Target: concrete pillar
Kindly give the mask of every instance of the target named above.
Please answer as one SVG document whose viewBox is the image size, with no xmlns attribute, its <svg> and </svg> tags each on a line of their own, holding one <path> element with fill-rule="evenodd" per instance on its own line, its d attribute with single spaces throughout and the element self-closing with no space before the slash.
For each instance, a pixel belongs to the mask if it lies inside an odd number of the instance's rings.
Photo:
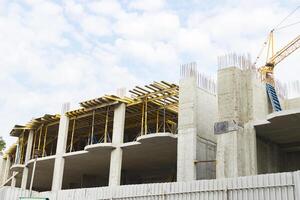
<svg viewBox="0 0 300 200">
<path fill-rule="evenodd" d="M 7 180 L 9 177 L 10 168 L 11 164 L 10 156 L 8 155 L 7 155 L 5 164 L 5 168 L 4 173 L 3 180 L 2 184 L 4 184 Z"/>
<path fill-rule="evenodd" d="M 123 103 L 117 106 L 114 111 L 113 133 L 112 140 L 113 145 L 116 147 L 111 153 L 110 167 L 109 178 L 109 186 L 116 186 L 120 185 L 121 181 L 122 158 L 122 150 L 120 146 L 123 142 L 125 121 L 126 105 Z"/>
<path fill-rule="evenodd" d="M 59 127 L 57 142 L 56 154 L 54 167 L 52 183 L 52 191 L 54 191 L 61 190 L 62 186 L 64 168 L 65 159 L 64 161 L 63 154 L 65 153 L 66 149 L 68 132 L 69 124 L 69 119 L 65 112 L 69 112 L 70 104 L 68 103 L 64 103 L 62 109 L 61 116 L 60 120 Z"/>
<path fill-rule="evenodd" d="M 197 87 L 197 83 L 196 76 L 191 76 L 180 80 L 179 87 L 179 102 L 178 125 L 178 135 L 177 158 L 177 181 L 187 181 L 196 180 L 196 166 L 195 162 L 197 154 L 196 155 L 197 147 Z"/>
<path fill-rule="evenodd" d="M 222 178 L 252 175 L 257 174 L 256 137 L 256 135 L 253 123 L 256 120 L 264 119 L 268 113 L 268 103 L 266 95 L 265 86 L 259 79 L 254 71 L 250 69 L 242 70 L 236 67 L 228 67 L 218 71 L 218 121 L 215 125 L 219 130 L 216 131 L 217 137 L 217 157 L 216 172 L 217 178 Z"/>
<path fill-rule="evenodd" d="M 21 187 L 22 189 L 26 189 L 28 177 L 29 168 L 28 170 L 27 164 L 30 159 L 32 148 L 33 143 L 33 139 L 34 131 L 32 130 L 30 130 L 28 134 L 28 138 L 26 152 L 24 164 L 24 167 L 22 176 Z"/>
</svg>

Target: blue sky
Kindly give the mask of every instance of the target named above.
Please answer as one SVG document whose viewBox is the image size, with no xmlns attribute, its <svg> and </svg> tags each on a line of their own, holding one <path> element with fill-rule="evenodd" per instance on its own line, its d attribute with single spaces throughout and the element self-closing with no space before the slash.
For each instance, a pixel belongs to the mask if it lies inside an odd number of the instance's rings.
<svg viewBox="0 0 300 200">
<path fill-rule="evenodd" d="M 210 76 L 215 78 L 217 67 L 217 56 L 232 52 L 243 53 L 251 53 L 253 60 L 257 55 L 259 50 L 266 37 L 267 33 L 289 13 L 299 5 L 299 1 L 293 0 L 238 1 L 202 0 L 125 0 L 121 1 L 113 0 L 82 1 L 70 0 L 61 1 L 31 0 L 16 1 L 12 0 L 0 0 L 0 92 L 0 123 L 1 129 L 0 133 L 10 145 L 14 140 L 7 135 L 15 124 L 24 124 L 34 117 L 38 117 L 46 113 L 59 113 L 61 104 L 67 101 L 71 102 L 73 109 L 77 107 L 79 101 L 96 97 L 108 93 L 115 93 L 116 89 L 122 87 L 130 88 L 136 85 L 162 80 L 178 82 L 180 64 L 196 61 L 198 65 L 198 70 Z M 299 79 L 299 50 L 289 57 L 276 68 L 276 77 L 284 82 Z M 300 24 L 290 28 L 275 32 L 277 49 L 288 42 L 299 34 Z M 298 11 L 284 23 L 286 24 L 300 21 L 300 11 Z"/>
</svg>

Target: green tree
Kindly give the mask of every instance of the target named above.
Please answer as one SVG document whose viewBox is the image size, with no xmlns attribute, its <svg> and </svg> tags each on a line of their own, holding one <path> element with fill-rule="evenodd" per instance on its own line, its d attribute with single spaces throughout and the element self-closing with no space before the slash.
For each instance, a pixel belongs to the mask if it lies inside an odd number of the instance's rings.
<svg viewBox="0 0 300 200">
<path fill-rule="evenodd" d="M 3 138 L 0 136 L 0 151 L 4 150 L 6 146 L 6 144 Z"/>
</svg>

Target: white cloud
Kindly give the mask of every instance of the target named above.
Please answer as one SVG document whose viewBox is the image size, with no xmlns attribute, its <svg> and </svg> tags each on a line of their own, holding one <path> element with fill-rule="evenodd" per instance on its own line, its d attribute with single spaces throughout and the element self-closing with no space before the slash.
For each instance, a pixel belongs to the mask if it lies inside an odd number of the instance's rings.
<svg viewBox="0 0 300 200">
<path fill-rule="evenodd" d="M 174 35 L 179 30 L 180 24 L 178 16 L 172 13 L 168 12 L 159 12 L 155 13 L 133 14 L 127 15 L 118 20 L 115 26 L 114 31 L 122 37 L 135 39 L 146 40 L 162 40 L 166 39 L 167 40 L 171 39 Z"/>
<path fill-rule="evenodd" d="M 146 11 L 156 11 L 162 9 L 165 5 L 165 0 L 133 0 L 135 1 L 131 1 L 131 3 L 129 5 L 130 8 Z"/>
<path fill-rule="evenodd" d="M 87 7 L 93 12 L 93 13 L 110 17 L 115 18 L 122 16 L 125 13 L 118 1 L 114 0 L 99 0 L 101 1 L 96 1 L 89 3 Z"/>
<path fill-rule="evenodd" d="M 170 5 L 171 1 L 157 0 L 142 0 L 126 3 L 114 0 L 102 0 L 83 3 L 83 1 L 67 0 L 60 4 L 53 1 L 35 0 L 25 0 L 26 8 L 21 3 L 2 0 L 0 4 L 0 87 L 1 119 L 2 134 L 11 143 L 8 134 L 13 125 L 17 123 L 25 123 L 33 117 L 38 117 L 45 113 L 54 113 L 59 112 L 61 103 L 65 101 L 71 101 L 73 105 L 82 100 L 93 98 L 125 86 L 129 88 L 134 85 L 143 83 L 150 80 L 170 80 L 176 82 L 178 78 L 179 64 L 196 60 L 203 71 L 213 75 L 216 70 L 216 57 L 221 54 L 229 52 L 249 52 L 255 57 L 268 31 L 284 17 L 292 9 L 295 2 L 289 8 L 281 6 L 277 0 L 270 0 L 262 4 L 254 4 L 244 1 L 233 5 L 229 0 L 217 5 L 210 9 L 202 9 L 201 2 L 197 4 L 190 3 L 192 8 L 182 13 L 177 10 L 172 10 Z M 299 50 L 276 67 L 276 76 L 283 80 L 297 79 L 300 72 L 298 65 Z M 276 39 L 278 47 L 283 45 L 298 34 L 298 28 L 288 32 L 281 31 L 276 34 Z"/>
<path fill-rule="evenodd" d="M 169 65 L 168 66 L 177 62 L 177 53 L 175 48 L 169 44 L 161 42 L 150 43 L 142 41 L 127 40 L 119 39 L 116 42 L 116 47 L 120 52 L 122 56 L 127 57 L 129 56 L 138 61 L 142 63 L 150 65 L 152 64 L 157 68 L 163 68 L 164 66 L 165 65 Z"/>
<path fill-rule="evenodd" d="M 111 33 L 110 24 L 108 20 L 102 17 L 98 16 L 87 15 L 80 21 L 83 32 L 91 34 L 96 36 L 100 36 L 110 35 Z"/>
</svg>

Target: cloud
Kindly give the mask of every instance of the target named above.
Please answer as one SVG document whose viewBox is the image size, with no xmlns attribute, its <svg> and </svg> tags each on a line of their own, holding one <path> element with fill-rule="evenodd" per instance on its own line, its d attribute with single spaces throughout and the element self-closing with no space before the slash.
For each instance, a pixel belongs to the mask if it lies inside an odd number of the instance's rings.
<svg viewBox="0 0 300 200">
<path fill-rule="evenodd" d="M 137 40 L 137 39 L 144 40 L 168 40 L 172 38 L 180 28 L 180 22 L 178 16 L 170 12 L 157 12 L 155 13 L 145 13 L 141 14 L 133 13 L 135 14 L 129 13 L 123 17 L 118 20 L 115 25 L 114 28 L 115 33 L 119 35 L 123 38 L 131 38 Z"/>
<path fill-rule="evenodd" d="M 269 30 L 273 27 L 294 8 L 297 2 L 283 3 L 278 0 L 269 0 L 265 3 L 244 1 L 233 2 L 229 1 L 193 1 L 185 2 L 183 9 L 181 1 L 148 0 L 130 1 L 102 0 L 85 2 L 78 0 L 51 1 L 37 0 L 28 0 L 21 2 L 2 0 L 0 4 L 0 70 L 0 86 L 1 120 L 2 134 L 9 143 L 13 141 L 8 134 L 13 125 L 19 123 L 24 124 L 33 117 L 38 117 L 46 113 L 59 113 L 61 103 L 70 100 L 75 108 L 78 102 L 112 92 L 121 87 L 129 88 L 135 85 L 157 80 L 178 81 L 179 65 L 186 62 L 197 61 L 201 70 L 213 76 L 217 70 L 216 59 L 218 55 L 230 52 L 250 52 L 255 58 Z M 281 63 L 276 69 L 276 76 L 282 80 L 297 79 L 300 72 L 298 65 L 299 50 Z M 298 28 L 292 28 L 287 31 L 283 30 L 276 32 L 276 48 L 282 46 L 287 43 L 298 34 Z M 296 18 L 290 18 L 285 25 L 299 18 L 299 12 Z"/>
<path fill-rule="evenodd" d="M 122 8 L 118 1 L 114 0 L 102 0 L 100 1 L 95 1 L 88 4 L 88 9 L 92 11 L 95 15 L 96 14 L 113 18 L 117 18 L 124 14 L 125 14 L 125 12 Z"/>
<path fill-rule="evenodd" d="M 136 9 L 144 11 L 156 11 L 162 9 L 165 5 L 165 0 L 135 0 L 130 3 L 129 4 L 129 8 Z"/>
</svg>

